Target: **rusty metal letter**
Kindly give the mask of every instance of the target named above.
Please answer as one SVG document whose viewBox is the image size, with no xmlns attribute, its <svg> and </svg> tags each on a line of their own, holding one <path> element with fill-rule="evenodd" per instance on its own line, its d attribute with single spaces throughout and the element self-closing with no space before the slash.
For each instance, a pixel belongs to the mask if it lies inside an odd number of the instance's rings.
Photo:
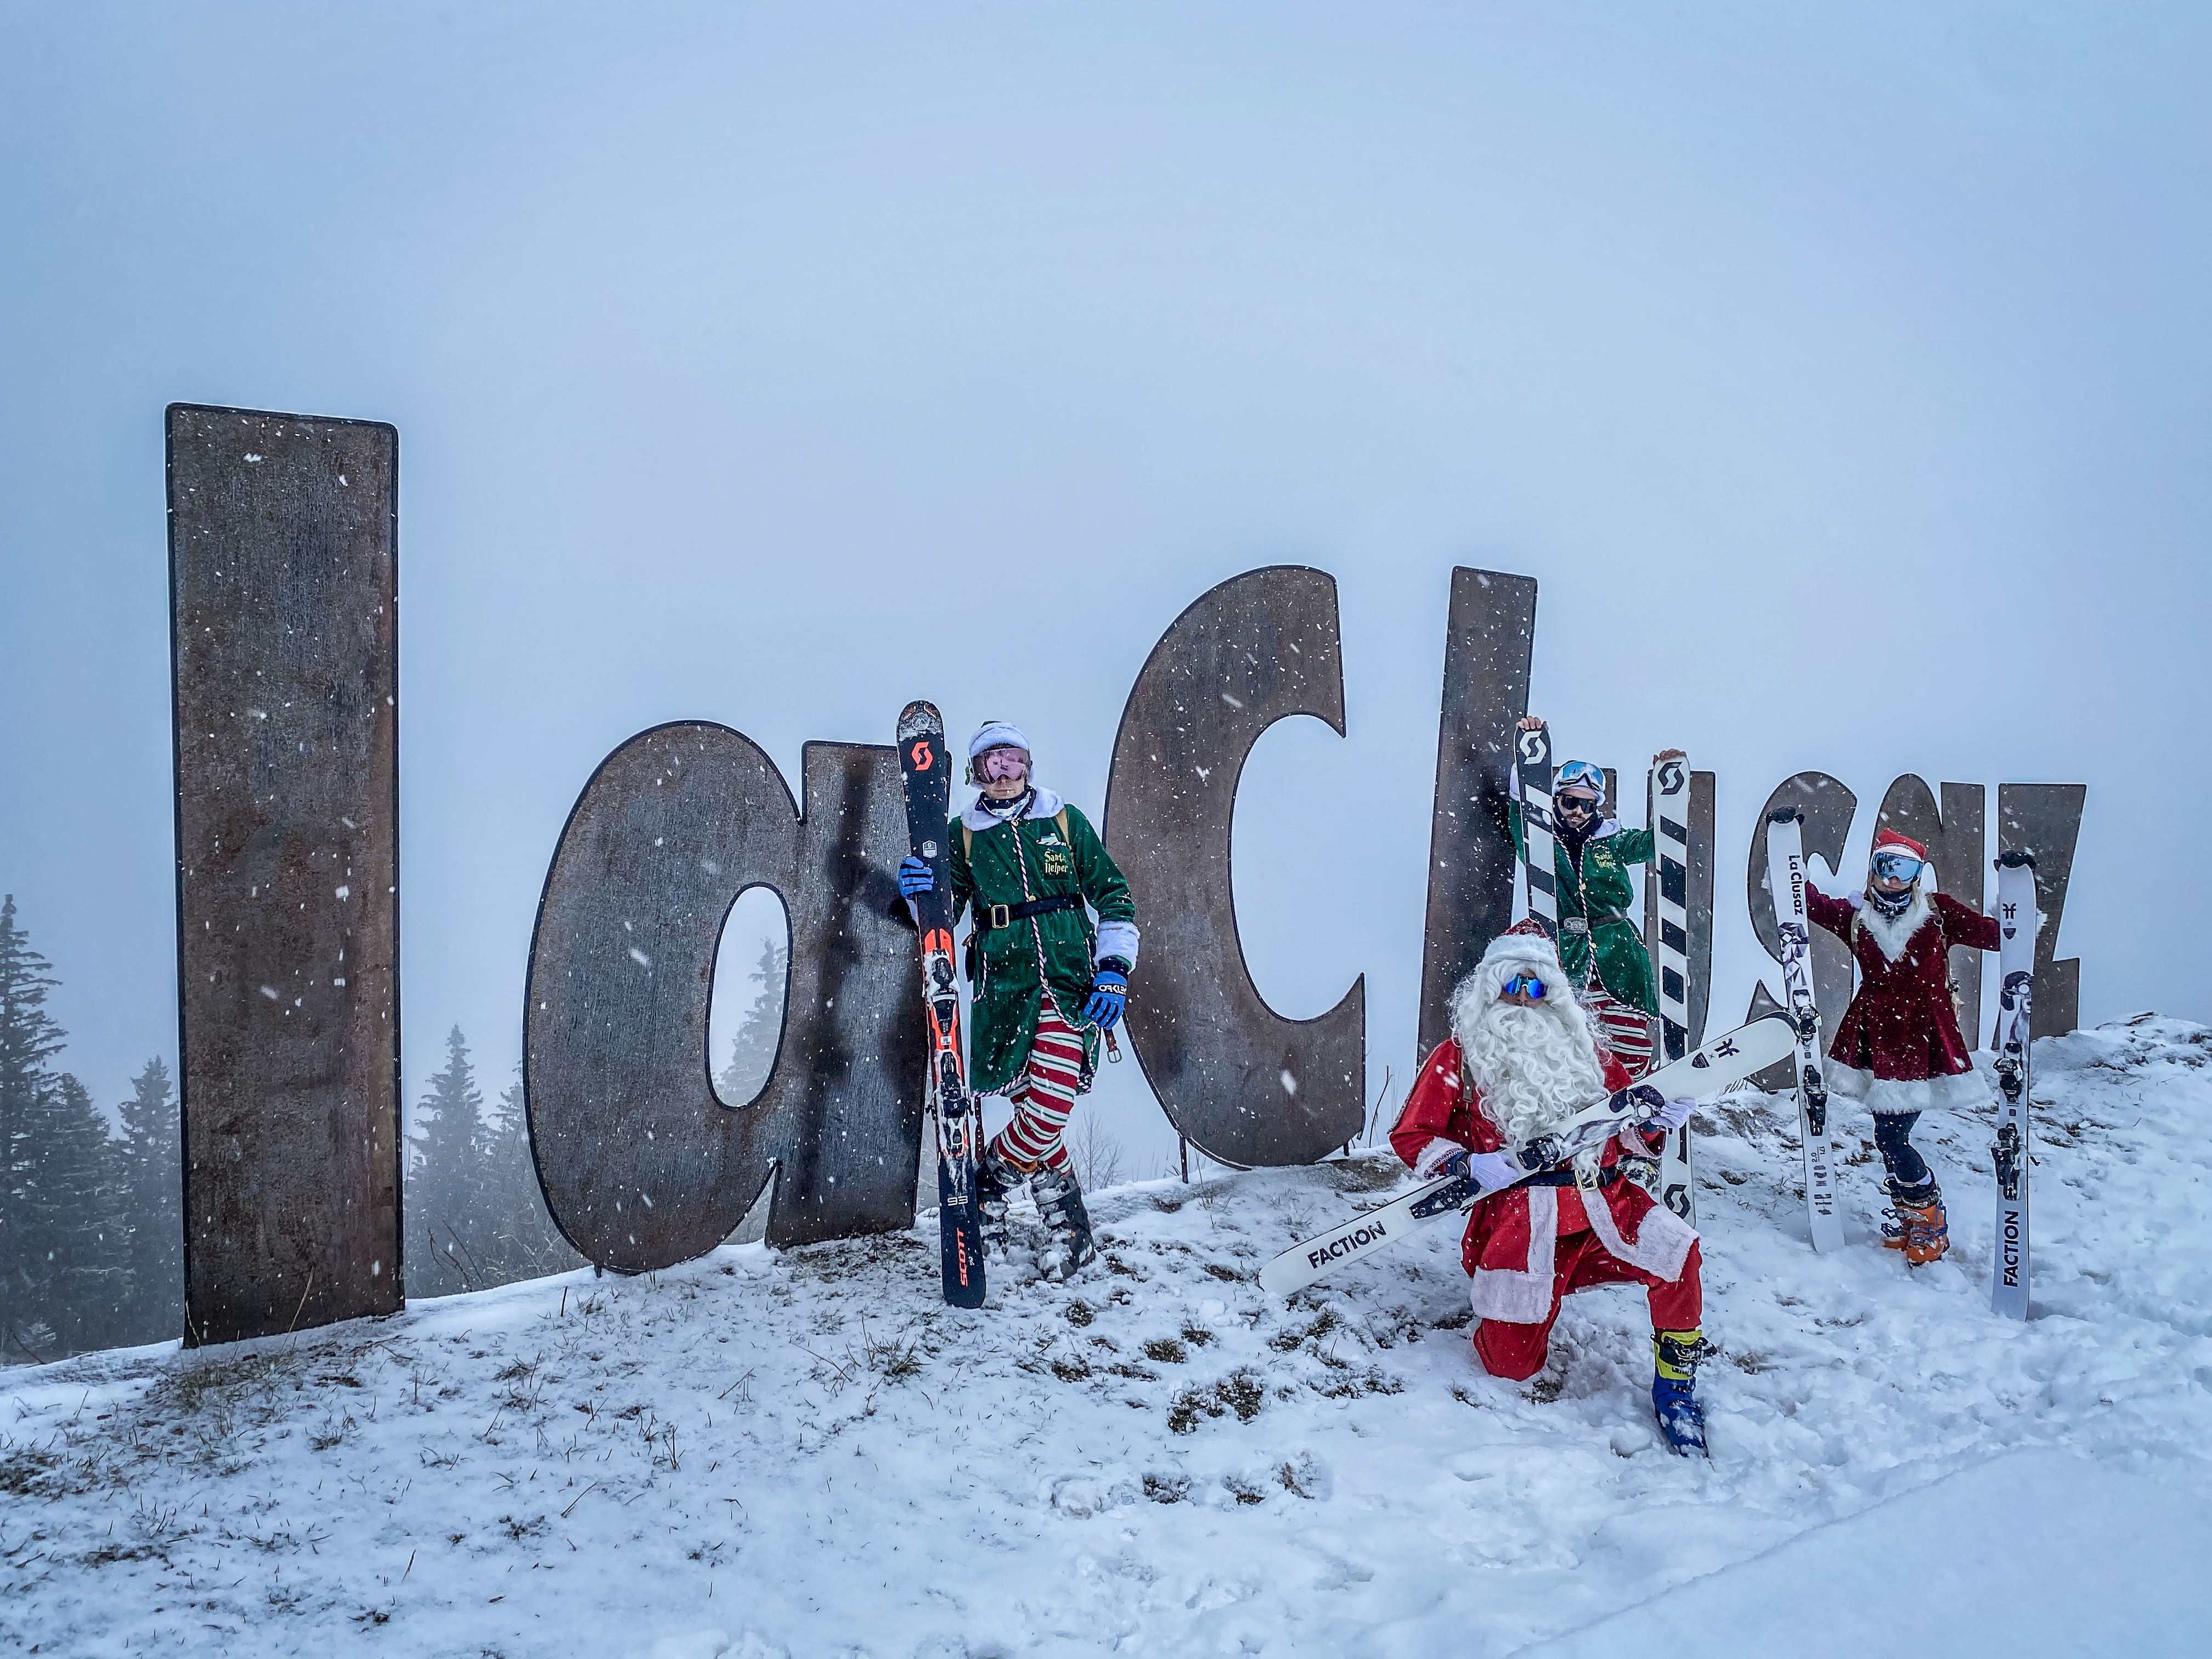
<svg viewBox="0 0 2212 1659">
<path fill-rule="evenodd" d="M 1477 965 L 1486 945 L 1511 924 L 1516 859 L 1505 826 L 1513 756 L 1513 724 L 1526 712 L 1538 583 L 1531 577 L 1460 567 L 1452 574 L 1439 725 L 1418 1036 L 1421 1055 L 1449 1033 L 1449 991 Z"/>
<path fill-rule="evenodd" d="M 180 1069 L 185 1177 L 187 1343 L 223 1342 L 398 1310 L 403 1303 L 398 1113 L 396 429 L 386 424 L 175 404 L 167 416 L 176 801 Z"/>
<path fill-rule="evenodd" d="M 1985 787 L 1948 782 L 1942 784 L 1942 808 L 1939 813 L 1934 794 L 1918 775 L 1906 775 L 1895 779 L 1884 795 L 1876 823 L 1928 846 L 1939 890 L 1979 913 L 1985 913 L 1984 894 L 1991 862 L 1985 843 Z M 1962 1014 L 1961 1027 L 1970 1037 L 1980 1022 L 1983 952 L 1958 946 L 1949 951 L 1948 971 Z"/>
<path fill-rule="evenodd" d="M 2044 917 L 2037 945 L 2032 1024 L 2035 1037 L 2065 1035 L 2079 1024 L 2080 959 L 2054 960 L 2086 796 L 2086 784 L 2002 784 L 1999 788 L 1999 850 L 2017 848 L 2034 853 L 2038 903 Z"/>
<path fill-rule="evenodd" d="M 1126 1022 L 1147 1079 L 1176 1129 L 1214 1160 L 1239 1168 L 1310 1163 L 1357 1133 L 1364 1121 L 1364 975 L 1329 1012 L 1307 1021 L 1285 1020 L 1266 1005 L 1251 979 L 1237 933 L 1230 866 L 1232 816 L 1243 762 L 1261 734 L 1279 719 L 1312 714 L 1344 732 L 1343 694 L 1334 581 L 1324 573 L 1300 567 L 1271 567 L 1230 579 L 1194 602 L 1159 640 L 1134 684 L 1119 727 L 1108 793 L 1105 842 L 1128 879 L 1146 939 Z"/>
<path fill-rule="evenodd" d="M 1856 795 L 1845 785 L 1826 773 L 1809 771 L 1795 775 L 1774 789 L 1757 817 L 1747 862 L 1747 902 L 1754 930 L 1763 948 L 1778 961 L 1779 933 L 1768 880 L 1766 842 L 1770 813 L 1788 805 L 1796 805 L 1803 814 L 1802 842 L 1807 854 L 1821 856 L 1833 871 L 1840 860 L 1856 811 Z M 1815 1000 L 1822 1016 L 1824 1045 L 1848 1007 L 1854 993 L 1856 968 L 1847 946 L 1824 928 L 1813 929 L 1813 963 Z M 1794 1061 L 1786 1060 L 1757 1076 L 1759 1087 L 1784 1092 L 1796 1086 Z M 1746 1018 L 1755 1018 L 1780 1007 L 1762 982 L 1757 985 Z"/>
<path fill-rule="evenodd" d="M 653 728 L 621 744 L 599 768 L 574 808 L 549 871 L 531 952 L 525 1025 L 525 1079 L 533 1152 L 550 1213 L 578 1250 L 603 1267 L 635 1273 L 696 1257 L 723 1242 L 776 1174 L 767 1237 L 776 1244 L 802 1243 L 910 1225 L 920 1141 L 922 1066 L 911 938 L 890 918 L 896 890 L 889 872 L 907 845 L 898 770 L 890 747 L 810 743 L 803 752 L 804 818 L 774 763 L 743 734 L 711 722 L 679 722 Z M 707 1026 L 716 950 L 724 920 L 742 890 L 763 884 L 777 890 L 788 912 L 792 945 L 783 1039 L 769 1085 L 750 1107 L 723 1108 L 710 1083 Z"/>
</svg>

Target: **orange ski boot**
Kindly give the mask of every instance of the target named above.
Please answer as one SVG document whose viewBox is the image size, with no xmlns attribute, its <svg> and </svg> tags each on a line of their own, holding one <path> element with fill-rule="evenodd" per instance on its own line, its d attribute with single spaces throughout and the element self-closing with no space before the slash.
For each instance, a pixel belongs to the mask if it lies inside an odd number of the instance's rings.
<svg viewBox="0 0 2212 1659">
<path fill-rule="evenodd" d="M 1892 1183 L 1894 1213 L 1902 1225 L 1902 1238 L 1894 1248 L 1901 1248 L 1910 1266 L 1927 1265 L 1942 1258 L 1948 1249 L 1948 1218 L 1939 1189 L 1932 1179 L 1916 1187 L 1908 1188 Z M 1889 1227 L 1886 1223 L 1884 1243 L 1890 1245 Z"/>
</svg>

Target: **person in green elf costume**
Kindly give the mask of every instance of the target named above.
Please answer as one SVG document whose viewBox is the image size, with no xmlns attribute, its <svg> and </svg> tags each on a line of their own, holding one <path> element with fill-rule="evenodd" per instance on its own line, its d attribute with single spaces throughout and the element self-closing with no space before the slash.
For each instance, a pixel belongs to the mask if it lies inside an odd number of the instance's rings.
<svg viewBox="0 0 2212 1659">
<path fill-rule="evenodd" d="M 1650 829 L 1626 829 L 1605 812 L 1605 773 L 1588 761 L 1568 761 L 1555 769 L 1553 791 L 1559 951 L 1564 968 L 1582 990 L 1582 1000 L 1609 1046 L 1635 1079 L 1649 1073 L 1654 1059 L 1653 1022 L 1658 1012 L 1652 965 L 1644 941 L 1626 913 L 1636 897 L 1626 866 L 1651 860 L 1655 840 Z M 1508 805 L 1508 826 L 1517 855 L 1526 856 L 1521 809 L 1516 799 Z M 1518 723 L 1522 731 L 1544 730 L 1543 720 L 1530 714 Z M 1653 763 L 1685 757 L 1682 750 L 1668 750 L 1655 755 Z"/>
<path fill-rule="evenodd" d="M 963 908 L 974 913 L 966 963 L 973 994 L 969 1027 L 969 1085 L 977 1094 L 1006 1093 L 1014 1108 L 1012 1120 L 986 1149 L 977 1175 L 987 1242 L 1004 1248 L 1007 1206 L 1026 1181 L 1051 1241 L 1041 1264 L 1048 1276 L 1064 1279 L 1096 1255 L 1088 1217 L 1062 1134 L 1077 1098 L 1092 1085 L 1103 1036 L 1121 1017 L 1139 944 L 1134 907 L 1125 878 L 1084 813 L 1033 781 L 1029 738 L 1017 726 L 993 720 L 970 739 L 969 781 L 981 791 L 952 828 L 946 862 L 956 922 Z M 900 867 L 901 890 L 908 897 L 931 883 L 927 862 L 910 855 Z"/>
</svg>

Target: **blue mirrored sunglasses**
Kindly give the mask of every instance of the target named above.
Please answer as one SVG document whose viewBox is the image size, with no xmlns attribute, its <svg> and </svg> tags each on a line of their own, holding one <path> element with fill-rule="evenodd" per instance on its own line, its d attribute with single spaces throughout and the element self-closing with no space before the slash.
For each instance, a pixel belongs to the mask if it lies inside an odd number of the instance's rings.
<svg viewBox="0 0 2212 1659">
<path fill-rule="evenodd" d="M 1501 989 L 1501 996 L 1511 996 L 1524 994 L 1533 1000 L 1541 1000 L 1547 993 L 1544 981 L 1531 975 L 1517 975 L 1504 983 Z"/>
<path fill-rule="evenodd" d="M 1923 861 L 1911 855 L 1893 851 L 1884 851 L 1875 854 L 1872 861 L 1874 872 L 1878 878 L 1911 882 L 1917 878 L 1923 867 Z"/>
</svg>

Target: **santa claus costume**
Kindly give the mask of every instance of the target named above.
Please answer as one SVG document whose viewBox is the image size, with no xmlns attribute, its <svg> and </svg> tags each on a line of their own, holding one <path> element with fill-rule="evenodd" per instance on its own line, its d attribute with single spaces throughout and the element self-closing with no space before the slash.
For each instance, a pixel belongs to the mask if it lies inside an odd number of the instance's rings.
<svg viewBox="0 0 2212 1659">
<path fill-rule="evenodd" d="M 1937 1260 L 1948 1250 L 1948 1222 L 1935 1176 L 1910 1139 L 1921 1112 L 1932 1107 L 1978 1105 L 1987 1098 L 1962 1036 L 1948 974 L 1948 951 L 1954 946 L 1995 951 L 2000 945 L 1999 922 L 1936 890 L 1924 845 L 1885 828 L 1875 838 L 1867 889 L 1847 898 L 1829 897 L 1808 884 L 1807 902 L 1810 921 L 1846 941 L 1860 972 L 1860 986 L 1830 1045 L 1828 1080 L 1833 1093 L 1864 1102 L 1873 1113 L 1893 1206 L 1884 1222 L 1884 1243 L 1917 1266 Z"/>
<path fill-rule="evenodd" d="M 1466 1228 L 1462 1253 L 1478 1322 L 1472 1340 L 1478 1359 L 1492 1375 L 1522 1381 L 1542 1368 L 1564 1296 L 1596 1285 L 1630 1284 L 1645 1286 L 1655 1333 L 1654 1410 L 1671 1449 L 1704 1455 L 1703 1416 L 1693 1390 L 1696 1364 L 1702 1355 L 1700 1255 L 1696 1232 L 1620 1171 L 1622 1152 L 1645 1158 L 1689 1115 L 1690 1102 L 1664 1103 L 1644 1127 L 1630 1126 L 1573 1164 L 1528 1175 L 1505 1151 L 1560 1127 L 1583 1109 L 1632 1082 L 1620 1060 L 1595 1042 L 1590 1021 L 1552 943 L 1531 921 L 1495 940 L 1452 998 L 1453 1034 L 1425 1059 L 1390 1137 L 1394 1149 L 1419 1175 L 1474 1172 L 1488 1185 L 1512 1183 L 1476 1203 Z"/>
</svg>

